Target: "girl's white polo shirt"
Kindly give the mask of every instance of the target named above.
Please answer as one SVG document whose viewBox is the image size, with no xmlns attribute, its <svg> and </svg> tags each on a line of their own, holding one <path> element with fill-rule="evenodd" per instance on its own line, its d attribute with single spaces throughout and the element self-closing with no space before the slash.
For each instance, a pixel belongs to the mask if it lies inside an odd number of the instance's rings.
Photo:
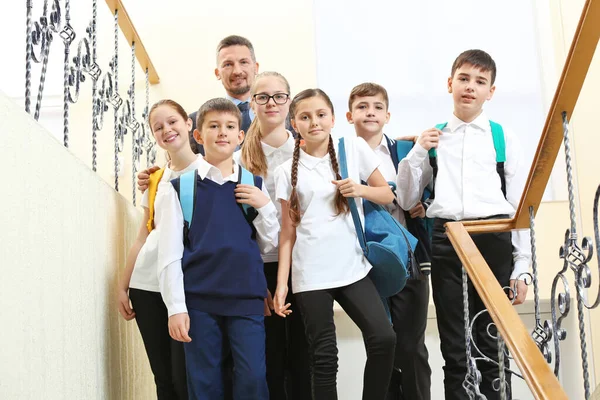
<svg viewBox="0 0 600 400">
<path fill-rule="evenodd" d="M 345 286 L 363 279 L 372 267 L 364 257 L 358 241 L 352 218 L 350 213 L 336 215 L 335 202 L 336 187 L 331 181 L 336 179 L 332 168 L 329 154 L 321 158 L 314 157 L 301 150 L 299 158 L 297 188 L 302 218 L 296 229 L 296 240 L 292 254 L 292 291 L 296 293 L 306 291 L 326 289 Z M 345 138 L 346 153 L 349 177 L 356 182 L 366 181 L 379 165 L 379 159 L 361 137 Z M 292 160 L 290 159 L 276 170 L 276 188 L 277 198 L 288 201 L 292 192 L 291 179 Z M 359 206 L 359 213 L 364 223 L 363 208 Z M 336 144 L 336 153 L 339 162 L 339 151 Z"/>
<path fill-rule="evenodd" d="M 154 292 L 159 292 L 159 285 L 157 273 L 158 265 L 158 230 L 154 229 L 149 233 L 144 244 L 138 254 L 130 282 L 130 288 L 134 288 Z M 197 160 L 193 162 L 184 169 L 179 171 L 173 171 L 167 165 L 160 182 L 167 182 L 178 177 L 184 173 L 198 168 L 202 156 L 200 154 Z M 141 203 L 142 207 L 148 208 L 148 191 L 145 191 L 142 198 Z M 156 196 L 155 205 L 155 209 L 157 209 L 161 196 Z M 161 222 L 155 219 L 155 224 L 157 225 Z M 148 221 L 143 221 L 144 224 Z"/>
</svg>

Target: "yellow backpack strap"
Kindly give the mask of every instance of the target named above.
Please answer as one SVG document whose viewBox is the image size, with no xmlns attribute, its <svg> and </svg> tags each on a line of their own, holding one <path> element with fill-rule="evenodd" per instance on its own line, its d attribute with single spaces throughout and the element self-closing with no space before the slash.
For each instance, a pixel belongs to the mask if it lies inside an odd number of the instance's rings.
<svg viewBox="0 0 600 400">
<path fill-rule="evenodd" d="M 154 228 L 154 205 L 156 197 L 158 186 L 161 180 L 164 173 L 165 168 L 161 168 L 160 170 L 156 171 L 150 175 L 149 181 L 148 192 L 148 200 L 149 218 L 147 224 L 148 232 L 151 232 Z"/>
</svg>

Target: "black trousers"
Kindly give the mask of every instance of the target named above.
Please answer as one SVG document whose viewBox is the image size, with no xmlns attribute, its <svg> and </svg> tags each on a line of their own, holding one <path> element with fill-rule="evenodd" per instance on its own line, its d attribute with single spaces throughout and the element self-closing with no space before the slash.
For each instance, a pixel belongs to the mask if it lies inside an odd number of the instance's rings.
<svg viewBox="0 0 600 400">
<path fill-rule="evenodd" d="M 433 295 L 436 309 L 438 328 L 441 344 L 441 351 L 445 361 L 444 372 L 445 399 L 450 400 L 469 399 L 462 385 L 467 372 L 462 279 L 462 265 L 446 234 L 443 225 L 447 220 L 437 219 L 434 225 L 432 245 L 432 268 L 431 275 Z M 512 246 L 510 232 L 473 234 L 473 240 L 499 282 L 503 287 L 508 285 L 512 268 Z M 472 334 L 475 342 L 483 354 L 497 362 L 498 358 L 497 341 L 488 335 L 487 328 L 492 321 L 490 314 L 486 312 L 477 318 Z M 481 392 L 489 400 L 500 399 L 500 393 L 494 390 L 492 386 L 493 380 L 499 377 L 499 367 L 489 362 L 478 362 L 477 366 L 482 375 Z M 470 320 L 477 313 L 485 308 L 475 289 L 469 281 L 468 289 Z M 507 373 L 508 386 L 510 389 L 510 374 Z M 491 333 L 495 335 L 497 330 L 493 329 Z M 472 345 L 472 355 L 476 355 Z"/>
<path fill-rule="evenodd" d="M 357 282 L 343 287 L 297 293 L 295 297 L 304 321 L 311 363 L 312 400 L 326 400 L 337 399 L 337 388 L 338 354 L 334 320 L 333 301 L 337 301 L 361 331 L 366 345 L 367 358 L 363 382 L 363 400 L 385 400 L 393 365 L 396 337 L 375 287 L 369 278 L 365 277 Z"/>
<path fill-rule="evenodd" d="M 290 289 L 285 303 L 291 303 L 292 313 L 287 318 L 283 318 L 272 312 L 271 316 L 265 318 L 266 342 L 266 360 L 267 382 L 271 400 L 305 400 L 311 398 L 310 372 L 308 350 L 301 313 L 295 303 L 294 297 Z M 264 270 L 269 291 L 274 295 L 277 284 L 277 276 L 278 262 L 264 264 Z"/>
<path fill-rule="evenodd" d="M 428 362 L 428 353 L 425 343 L 425 333 L 427 322 L 427 314 L 429 302 L 429 278 L 419 280 L 408 280 L 404 289 L 399 293 L 389 299 L 390 309 L 394 330 L 396 334 L 396 345 L 394 367 L 387 400 L 431 400 L 431 369 Z"/>
<path fill-rule="evenodd" d="M 136 315 L 136 321 L 141 334 L 155 380 L 158 400 L 183 400 L 188 398 L 187 390 L 185 360 L 183 344 L 172 339 L 168 331 L 168 314 L 167 309 L 162 300 L 160 293 L 131 288 L 129 292 L 130 299 Z"/>
</svg>

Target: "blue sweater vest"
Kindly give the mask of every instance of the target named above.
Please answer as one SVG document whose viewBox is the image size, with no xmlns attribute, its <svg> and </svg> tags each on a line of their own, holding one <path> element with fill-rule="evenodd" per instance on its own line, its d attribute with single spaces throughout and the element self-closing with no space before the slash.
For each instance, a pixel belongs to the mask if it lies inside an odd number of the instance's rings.
<svg viewBox="0 0 600 400">
<path fill-rule="evenodd" d="M 226 182 L 222 186 L 209 179 L 201 179 L 198 175 L 196 185 L 196 192 L 192 222 L 185 242 L 182 263 L 184 278 L 184 288 L 187 307 L 204 312 L 219 315 L 234 316 L 263 314 L 264 300 L 267 290 L 263 264 L 258 246 L 253 236 L 253 228 L 246 219 L 241 207 L 236 201 L 234 192 L 237 182 Z M 179 196 L 179 178 L 171 181 Z"/>
</svg>

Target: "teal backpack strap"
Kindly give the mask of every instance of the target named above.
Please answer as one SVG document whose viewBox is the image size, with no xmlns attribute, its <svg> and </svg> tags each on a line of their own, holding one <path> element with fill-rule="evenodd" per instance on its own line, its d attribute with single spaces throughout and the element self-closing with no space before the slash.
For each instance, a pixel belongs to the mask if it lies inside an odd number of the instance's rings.
<svg viewBox="0 0 600 400">
<path fill-rule="evenodd" d="M 505 138 L 502 126 L 499 124 L 490 120 L 489 122 L 490 124 L 493 141 L 496 154 L 496 169 L 501 181 L 501 189 L 506 199 L 506 181 L 504 164 L 506 160 Z"/>
<path fill-rule="evenodd" d="M 435 125 L 435 128 L 440 130 L 440 131 L 444 129 L 447 126 L 447 122 L 443 122 L 445 123 L 442 123 Z M 429 150 L 429 156 L 434 158 L 437 156 L 437 152 L 435 148 L 433 148 Z"/>
<path fill-rule="evenodd" d="M 184 223 L 188 229 L 191 225 L 193 215 L 195 200 L 196 188 L 196 184 L 197 170 L 192 170 L 194 171 L 189 171 L 181 175 L 180 178 L 179 197 L 183 215 L 184 219 Z"/>
<path fill-rule="evenodd" d="M 432 202 L 435 197 L 435 183 L 437 176 L 438 172 L 437 157 L 437 152 L 435 148 L 431 148 L 429 151 L 429 157 L 430 165 L 432 168 L 433 172 L 432 189 L 429 198 Z M 447 126 L 447 122 L 446 122 L 435 125 L 435 129 L 443 130 Z"/>
<path fill-rule="evenodd" d="M 255 186 L 254 175 L 246 169 L 240 165 L 239 167 L 240 169 L 238 181 L 240 184 L 244 184 L 252 186 Z M 249 209 L 252 207 L 248 204 L 242 204 L 242 207 L 245 215 L 248 215 L 249 211 Z"/>
<path fill-rule="evenodd" d="M 496 162 L 505 162 L 506 158 L 505 139 L 503 129 L 501 125 L 497 123 L 490 120 L 489 122 L 491 127 L 491 131 L 493 139 L 495 151 L 496 151 Z"/>
</svg>

